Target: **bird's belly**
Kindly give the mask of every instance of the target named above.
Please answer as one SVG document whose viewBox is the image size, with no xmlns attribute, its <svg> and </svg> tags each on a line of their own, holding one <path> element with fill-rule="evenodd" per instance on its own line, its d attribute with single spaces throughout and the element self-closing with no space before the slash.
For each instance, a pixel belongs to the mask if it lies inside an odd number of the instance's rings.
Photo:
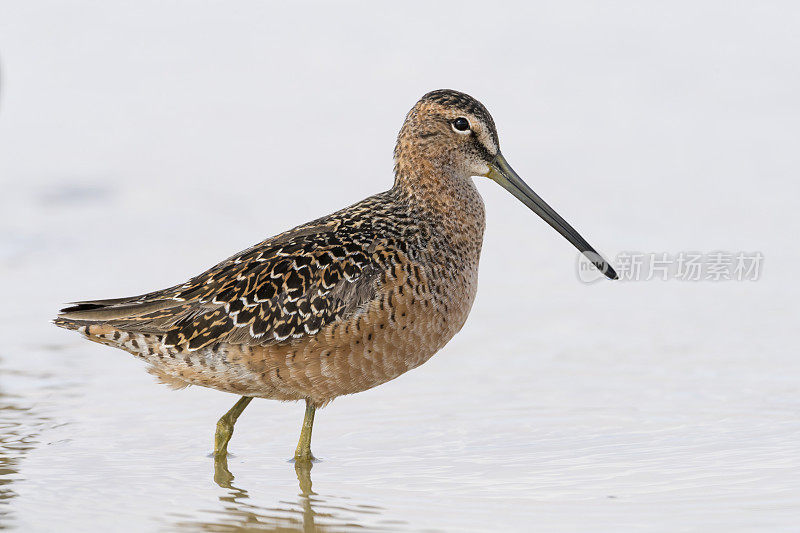
<svg viewBox="0 0 800 533">
<path fill-rule="evenodd" d="M 449 341 L 462 327 L 473 303 L 477 286 L 477 266 L 440 280 L 410 280 L 403 275 L 384 286 L 367 307 L 344 322 L 332 324 L 315 335 L 287 344 L 248 348 L 229 346 L 227 358 L 231 363 L 247 367 L 240 381 L 249 385 L 237 393 L 285 400 L 309 398 L 321 405 L 338 396 L 363 391 L 395 378 L 425 362 Z"/>
</svg>

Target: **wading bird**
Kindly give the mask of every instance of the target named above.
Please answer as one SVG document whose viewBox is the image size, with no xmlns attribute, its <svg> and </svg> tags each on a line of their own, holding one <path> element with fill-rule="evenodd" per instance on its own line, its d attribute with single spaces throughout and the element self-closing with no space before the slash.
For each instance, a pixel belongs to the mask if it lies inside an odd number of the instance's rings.
<svg viewBox="0 0 800 533">
<path fill-rule="evenodd" d="M 148 363 L 150 372 L 175 389 L 195 384 L 242 396 L 218 422 L 215 438 L 215 455 L 224 457 L 237 418 L 254 397 L 282 400 L 305 400 L 306 409 L 295 460 L 311 461 L 310 441 L 315 410 L 337 397 L 370 389 L 421 365 L 446 344 L 463 326 L 476 296 L 479 260 L 485 224 L 484 204 L 471 178 L 476 175 L 494 180 L 530 208 L 583 253 L 610 279 L 618 277 L 609 264 L 514 172 L 501 153 L 494 121 L 484 106 L 470 96 L 453 90 L 437 90 L 424 95 L 407 114 L 395 147 L 394 187 L 336 212 L 272 237 L 173 287 L 134 297 L 79 302 L 61 311 L 55 322 L 60 327 L 77 330 L 94 341 L 126 350 Z"/>
</svg>

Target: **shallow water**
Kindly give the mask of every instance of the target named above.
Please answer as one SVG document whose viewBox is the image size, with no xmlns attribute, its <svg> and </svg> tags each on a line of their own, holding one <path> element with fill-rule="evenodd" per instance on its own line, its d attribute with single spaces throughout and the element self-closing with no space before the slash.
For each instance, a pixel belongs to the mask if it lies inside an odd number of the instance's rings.
<svg viewBox="0 0 800 533">
<path fill-rule="evenodd" d="M 800 226 L 796 212 L 800 75 L 796 70 L 798 11 L 792 4 L 740 7 L 713 3 L 602 9 L 591 3 L 504 6 L 475 19 L 481 4 L 428 5 L 390 13 L 371 7 L 295 9 L 286 19 L 305 18 L 300 30 L 254 2 L 239 9 L 138 3 L 136 9 L 93 6 L 92 11 L 26 1 L 1 19 L 3 84 L 0 105 L 0 527 L 26 530 L 545 531 L 794 531 L 800 516 L 800 360 L 796 351 L 798 249 L 786 243 Z M 463 88 L 481 98 L 495 115 L 505 154 L 521 175 L 592 243 L 605 252 L 760 251 L 765 257 L 762 277 L 754 282 L 579 282 L 574 252 L 549 228 L 493 183 L 478 183 L 489 213 L 478 297 L 465 329 L 427 364 L 379 388 L 332 402 L 316 418 L 312 449 L 321 460 L 309 471 L 297 471 L 289 459 L 299 433 L 303 405 L 258 400 L 238 420 L 227 466 L 210 459 L 215 420 L 236 401 L 232 395 L 196 388 L 175 392 L 154 383 L 141 364 L 126 353 L 87 342 L 48 323 L 64 301 L 136 294 L 179 282 L 254 242 L 390 186 L 392 139 L 415 98 L 437 85 Z M 491 39 L 463 39 L 489 27 Z"/>
</svg>

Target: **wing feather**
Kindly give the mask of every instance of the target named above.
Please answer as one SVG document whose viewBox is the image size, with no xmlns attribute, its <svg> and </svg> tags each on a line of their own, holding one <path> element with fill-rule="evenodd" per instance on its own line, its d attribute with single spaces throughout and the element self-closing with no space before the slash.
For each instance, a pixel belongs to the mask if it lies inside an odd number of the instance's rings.
<svg viewBox="0 0 800 533">
<path fill-rule="evenodd" d="M 329 324 L 347 318 L 375 297 L 383 270 L 375 254 L 376 236 L 363 228 L 349 230 L 336 221 L 327 220 L 301 227 L 263 242 L 224 261 L 183 284 L 137 297 L 82 302 L 63 310 L 56 321 L 58 325 L 108 324 L 123 330 L 162 334 L 165 345 L 196 350 L 220 341 L 263 345 L 287 342 L 316 333 Z"/>
</svg>

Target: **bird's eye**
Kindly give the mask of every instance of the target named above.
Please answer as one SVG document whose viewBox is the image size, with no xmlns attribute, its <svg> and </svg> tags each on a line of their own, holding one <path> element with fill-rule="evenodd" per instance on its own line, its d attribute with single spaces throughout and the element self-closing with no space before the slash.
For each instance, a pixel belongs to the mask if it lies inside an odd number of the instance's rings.
<svg viewBox="0 0 800 533">
<path fill-rule="evenodd" d="M 469 122 L 466 118 L 462 117 L 458 117 L 453 121 L 452 125 L 453 129 L 460 133 L 466 133 L 470 131 L 470 126 Z"/>
</svg>

